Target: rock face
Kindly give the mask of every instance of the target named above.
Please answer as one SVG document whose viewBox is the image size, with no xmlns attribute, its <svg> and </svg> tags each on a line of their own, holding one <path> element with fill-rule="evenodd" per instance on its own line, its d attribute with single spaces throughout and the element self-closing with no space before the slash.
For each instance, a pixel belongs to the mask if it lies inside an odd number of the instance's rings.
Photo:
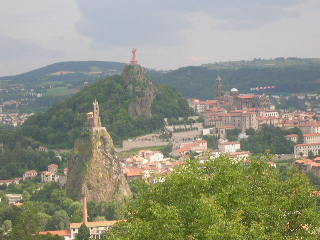
<svg viewBox="0 0 320 240">
<path fill-rule="evenodd" d="M 131 115 L 139 117 L 152 117 L 152 105 L 154 98 L 155 100 L 157 88 L 153 82 L 147 77 L 145 69 L 139 65 L 130 65 L 125 67 L 122 74 L 122 78 L 125 83 L 127 88 L 135 97 L 135 101 L 131 102 L 128 110 Z"/>
<path fill-rule="evenodd" d="M 98 202 L 105 201 L 122 201 L 132 196 L 131 191 L 121 168 L 121 164 L 119 158 L 116 156 L 112 139 L 105 127 L 102 127 L 99 115 L 99 107 L 96 101 L 94 104 L 94 112 L 88 113 L 88 131 L 86 132 L 86 136 L 79 138 L 75 143 L 72 159 L 69 164 L 69 172 L 66 187 L 68 195 L 74 199 L 80 199 L 82 194 L 85 194 L 89 201 L 93 200 Z"/>
</svg>

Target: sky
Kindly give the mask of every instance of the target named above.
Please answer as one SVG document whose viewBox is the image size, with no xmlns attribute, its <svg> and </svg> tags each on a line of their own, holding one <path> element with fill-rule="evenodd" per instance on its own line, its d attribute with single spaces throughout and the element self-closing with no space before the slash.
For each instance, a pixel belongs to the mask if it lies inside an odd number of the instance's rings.
<svg viewBox="0 0 320 240">
<path fill-rule="evenodd" d="M 26 1 L 16 0 L 0 0 L 0 76 L 16 74 L 57 62 L 67 61 L 93 60 L 130 62 L 132 48 L 137 48 L 137 56 L 140 64 L 146 67 L 165 70 L 181 67 L 222 61 L 241 60 L 249 60 L 255 58 L 296 57 L 320 57 L 320 0 L 155 0 L 30 0 Z"/>
</svg>

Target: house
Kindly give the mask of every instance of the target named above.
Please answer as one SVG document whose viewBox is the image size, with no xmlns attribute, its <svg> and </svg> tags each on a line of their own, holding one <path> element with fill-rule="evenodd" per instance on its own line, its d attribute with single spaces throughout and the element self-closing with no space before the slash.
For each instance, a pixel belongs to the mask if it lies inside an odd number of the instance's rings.
<svg viewBox="0 0 320 240">
<path fill-rule="evenodd" d="M 27 171 L 23 174 L 23 181 L 28 180 L 30 180 L 38 176 L 36 175 L 38 174 L 36 170 L 29 170 Z"/>
<path fill-rule="evenodd" d="M 105 221 L 87 222 L 85 223 L 88 228 L 90 232 L 90 239 L 100 239 L 101 235 L 102 235 L 109 230 L 115 224 L 122 221 L 117 220 L 113 220 L 115 221 Z M 70 226 L 71 236 L 71 240 L 75 239 L 80 227 L 83 223 L 71 223 Z"/>
<path fill-rule="evenodd" d="M 316 176 L 320 177 L 320 159 L 319 157 L 312 160 L 310 159 L 304 159 L 296 160 L 294 164 L 303 172 L 310 172 L 314 174 Z"/>
<path fill-rule="evenodd" d="M 218 144 L 218 148 L 221 152 L 228 153 L 232 153 L 236 152 L 240 150 L 240 142 L 221 142 Z"/>
<path fill-rule="evenodd" d="M 0 186 L 5 185 L 7 186 L 11 184 L 19 184 L 22 179 L 23 178 L 14 178 L 16 179 L 4 180 L 0 180 Z"/>
<path fill-rule="evenodd" d="M 140 150 L 138 154 L 140 156 L 150 161 L 151 162 L 159 162 L 163 161 L 164 156 L 162 152 L 158 151 L 142 150 Z"/>
<path fill-rule="evenodd" d="M 144 169 L 135 167 L 127 167 L 124 169 L 124 173 L 126 177 L 130 182 L 130 180 L 139 179 L 143 179 L 145 174 L 144 173 Z"/>
<path fill-rule="evenodd" d="M 230 155 L 233 159 L 240 160 L 245 160 L 252 154 L 248 151 L 242 151 L 238 152 L 231 152 Z"/>
<path fill-rule="evenodd" d="M 286 135 L 285 137 L 286 139 L 295 143 L 299 142 L 298 141 L 298 135 L 296 134 L 289 134 L 291 135 Z"/>
<path fill-rule="evenodd" d="M 320 133 L 308 133 L 310 134 L 305 134 L 303 135 L 304 141 L 304 143 L 320 143 Z"/>
<path fill-rule="evenodd" d="M 20 202 L 24 199 L 23 198 L 22 194 L 5 194 L 7 199 L 8 199 L 9 204 L 13 204 L 19 202 Z"/>
<path fill-rule="evenodd" d="M 71 231 L 69 230 L 60 230 L 58 231 L 52 231 L 40 232 L 36 235 L 45 235 L 49 234 L 55 236 L 59 236 L 64 238 L 64 240 L 71 240 Z"/>
<path fill-rule="evenodd" d="M 50 164 L 48 167 L 48 171 L 52 173 L 57 173 L 58 169 L 58 165 L 56 164 Z"/>
<path fill-rule="evenodd" d="M 48 171 L 45 171 L 41 173 L 41 182 L 45 182 L 43 183 L 50 182 L 58 182 L 59 178 L 60 177 L 56 174 L 52 172 Z"/>
<path fill-rule="evenodd" d="M 38 149 L 38 151 L 43 152 L 48 152 L 48 148 L 44 146 L 39 146 Z"/>
<path fill-rule="evenodd" d="M 195 142 L 181 144 L 181 148 L 177 149 L 178 150 L 174 151 L 180 155 L 184 155 L 189 152 L 192 151 L 199 153 L 200 153 L 207 150 L 207 142 L 208 141 L 200 139 L 202 140 L 198 140 L 194 141 Z"/>
<path fill-rule="evenodd" d="M 304 144 L 298 144 L 294 146 L 294 153 L 295 157 L 306 156 L 308 156 L 309 152 L 313 153 L 313 155 L 318 155 L 320 152 L 320 143 L 306 143 Z"/>
</svg>

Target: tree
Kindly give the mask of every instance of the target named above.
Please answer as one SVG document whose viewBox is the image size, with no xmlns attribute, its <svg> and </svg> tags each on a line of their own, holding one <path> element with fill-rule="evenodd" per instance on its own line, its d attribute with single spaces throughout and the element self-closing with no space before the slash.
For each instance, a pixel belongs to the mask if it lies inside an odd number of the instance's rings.
<svg viewBox="0 0 320 240">
<path fill-rule="evenodd" d="M 255 129 L 251 128 L 248 129 L 247 128 L 245 132 L 248 136 L 253 135 L 255 134 Z"/>
<path fill-rule="evenodd" d="M 241 132 L 241 130 L 236 128 L 236 129 L 227 130 L 226 133 L 226 137 L 228 140 L 229 141 L 236 141 L 238 140 L 238 136 Z"/>
<path fill-rule="evenodd" d="M 138 240 L 143 239 L 155 240 L 160 239 L 176 239 L 180 240 L 189 239 L 301 239 L 319 239 L 320 214 L 317 208 L 317 198 L 311 194 L 313 188 L 306 176 L 302 174 L 296 169 L 291 169 L 286 180 L 281 180 L 279 171 L 268 164 L 270 157 L 262 156 L 258 158 L 252 158 L 249 165 L 242 162 L 235 162 L 228 157 L 224 156 L 214 159 L 210 159 L 201 164 L 198 160 L 189 160 L 181 167 L 168 175 L 165 182 L 151 185 L 140 190 L 136 197 L 129 205 L 127 211 L 127 222 L 123 222 L 115 226 L 108 235 L 106 239 Z"/>
<path fill-rule="evenodd" d="M 202 137 L 204 138 L 203 139 L 207 141 L 208 147 L 208 148 L 213 149 L 217 149 L 218 147 L 218 137 L 211 135 L 206 135 Z"/>
<path fill-rule="evenodd" d="M 311 151 L 309 151 L 308 154 L 308 158 L 310 159 L 314 159 L 315 157 L 314 153 Z"/>
<path fill-rule="evenodd" d="M 23 208 L 23 209 L 17 220 L 17 222 L 13 229 L 12 234 L 12 239 L 19 239 L 23 240 L 26 239 L 31 239 L 32 234 L 39 232 L 41 223 L 37 213 L 37 208 L 34 206 L 30 204 L 26 204 Z"/>
<path fill-rule="evenodd" d="M 90 231 L 86 225 L 84 224 L 82 224 L 79 229 L 79 231 L 77 235 L 76 236 L 76 240 L 89 240 L 90 236 Z"/>
<path fill-rule="evenodd" d="M 70 221 L 68 214 L 63 210 L 59 210 L 55 212 L 51 219 L 48 223 L 47 225 L 47 229 L 52 230 L 57 230 L 66 229 L 69 227 Z"/>
<path fill-rule="evenodd" d="M 291 132 L 293 131 L 283 130 L 281 128 L 265 125 L 253 135 L 250 135 L 247 139 L 243 139 L 240 141 L 241 145 L 241 149 L 249 151 L 255 153 L 263 153 L 269 151 L 276 154 L 288 154 L 293 152 L 294 147 L 294 143 L 286 139 L 285 135 L 293 133 Z"/>
</svg>

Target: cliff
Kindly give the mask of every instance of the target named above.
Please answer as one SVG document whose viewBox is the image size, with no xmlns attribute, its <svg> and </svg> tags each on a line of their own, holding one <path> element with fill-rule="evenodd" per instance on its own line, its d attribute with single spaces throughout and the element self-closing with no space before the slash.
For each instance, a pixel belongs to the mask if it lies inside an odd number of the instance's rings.
<svg viewBox="0 0 320 240">
<path fill-rule="evenodd" d="M 152 104 L 156 96 L 157 91 L 157 87 L 155 85 L 148 77 L 145 69 L 139 65 L 129 65 L 124 68 L 121 76 L 129 92 L 134 96 L 134 100 L 129 104 L 128 111 L 132 116 L 141 117 L 152 117 Z"/>
<path fill-rule="evenodd" d="M 75 143 L 72 159 L 69 164 L 69 173 L 66 187 L 68 195 L 74 199 L 80 199 L 81 195 L 85 193 L 89 201 L 93 200 L 98 202 L 105 201 L 122 201 L 132 196 L 131 191 L 122 170 L 119 158 L 116 156 L 112 139 L 110 135 L 104 127 L 93 127 L 87 136 L 79 138 Z"/>
</svg>

